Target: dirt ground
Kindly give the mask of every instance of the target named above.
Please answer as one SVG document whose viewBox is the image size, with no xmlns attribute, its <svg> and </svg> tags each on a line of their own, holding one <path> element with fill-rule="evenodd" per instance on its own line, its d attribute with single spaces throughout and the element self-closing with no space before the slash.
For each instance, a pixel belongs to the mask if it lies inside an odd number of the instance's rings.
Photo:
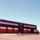
<svg viewBox="0 0 40 40">
<path fill-rule="evenodd" d="M 38 34 L 11 34 L 4 33 L 0 34 L 0 40 L 40 40 L 40 34 L 36 35 Z"/>
</svg>

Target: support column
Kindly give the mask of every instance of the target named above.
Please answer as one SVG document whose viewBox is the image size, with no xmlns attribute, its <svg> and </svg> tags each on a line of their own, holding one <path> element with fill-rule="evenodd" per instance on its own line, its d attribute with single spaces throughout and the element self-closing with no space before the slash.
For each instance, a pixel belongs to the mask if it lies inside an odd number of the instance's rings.
<svg viewBox="0 0 40 40">
<path fill-rule="evenodd" d="M 6 33 L 8 33 L 8 26 L 6 26 Z"/>
<path fill-rule="evenodd" d="M 23 25 L 19 25 L 19 32 L 22 33 L 23 33 L 24 30 Z"/>
<path fill-rule="evenodd" d="M 31 33 L 34 33 L 34 29 L 31 29 Z"/>
</svg>

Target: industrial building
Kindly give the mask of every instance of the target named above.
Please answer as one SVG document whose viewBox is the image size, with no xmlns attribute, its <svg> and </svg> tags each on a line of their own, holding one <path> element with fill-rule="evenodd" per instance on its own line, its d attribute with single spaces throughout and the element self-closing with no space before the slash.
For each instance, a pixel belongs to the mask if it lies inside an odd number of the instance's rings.
<svg viewBox="0 0 40 40">
<path fill-rule="evenodd" d="M 0 33 L 38 33 L 37 26 L 36 25 L 24 23 L 12 21 L 1 19 L 0 20 Z"/>
</svg>

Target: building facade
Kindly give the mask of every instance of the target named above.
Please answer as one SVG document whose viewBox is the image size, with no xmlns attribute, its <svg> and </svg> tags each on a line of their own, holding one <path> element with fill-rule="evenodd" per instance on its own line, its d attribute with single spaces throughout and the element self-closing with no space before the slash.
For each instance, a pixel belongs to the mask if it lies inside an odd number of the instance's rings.
<svg viewBox="0 0 40 40">
<path fill-rule="evenodd" d="M 38 33 L 37 26 L 35 25 L 23 23 L 17 22 L 6 20 L 4 20 L 0 19 L 0 33 Z"/>
</svg>

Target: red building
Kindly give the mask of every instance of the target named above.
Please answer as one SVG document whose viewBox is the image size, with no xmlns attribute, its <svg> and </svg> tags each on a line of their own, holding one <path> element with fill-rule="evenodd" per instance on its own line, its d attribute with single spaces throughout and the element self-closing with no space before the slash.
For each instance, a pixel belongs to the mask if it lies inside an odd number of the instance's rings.
<svg viewBox="0 0 40 40">
<path fill-rule="evenodd" d="M 1 20 L 0 18 L 0 33 L 38 33 L 37 26 L 35 25 L 23 23 L 17 22 L 6 20 Z"/>
</svg>

